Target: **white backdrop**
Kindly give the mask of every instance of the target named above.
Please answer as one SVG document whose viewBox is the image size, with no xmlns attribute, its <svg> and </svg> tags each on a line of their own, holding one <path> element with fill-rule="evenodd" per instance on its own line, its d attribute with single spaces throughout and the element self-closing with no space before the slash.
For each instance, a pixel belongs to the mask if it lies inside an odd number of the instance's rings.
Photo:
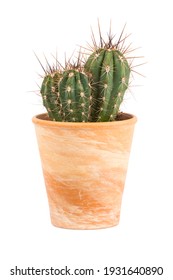
<svg viewBox="0 0 173 280">
<path fill-rule="evenodd" d="M 124 266 L 128 267 L 145 266 L 161 266 L 165 269 L 163 276 L 148 276 L 147 279 L 171 280 L 173 276 L 172 265 L 173 253 L 172 231 L 173 219 L 172 193 L 173 181 L 173 142 L 172 107 L 173 101 L 172 94 L 172 51 L 173 47 L 172 32 L 173 19 L 171 1 L 167 0 L 161 1 L 147 0 L 143 1 L 131 0 L 84 1 L 80 0 L 66 1 L 45 0 L 25 1 L 19 0 L 13 1 L 1 1 L 0 8 L 0 117 L 1 122 L 0 129 L 1 134 L 0 141 L 0 213 L 1 217 L 0 242 L 1 265 L 0 274 L 4 280 L 13 278 L 10 274 L 10 270 L 16 266 L 20 268 L 33 267 L 37 268 L 62 267 L 67 266 L 73 268 L 90 268 L 103 270 L 104 266 Z M 90 26 L 96 27 L 97 23 L 99 17 L 103 31 L 109 31 L 110 18 L 112 22 L 112 30 L 119 34 L 123 26 L 127 22 L 127 32 L 132 34 L 130 39 L 135 47 L 142 47 L 137 51 L 146 58 L 142 60 L 147 63 L 138 70 L 147 77 L 135 76 L 134 85 L 141 85 L 132 88 L 124 103 L 123 110 L 134 114 L 138 117 L 122 204 L 121 220 L 119 226 L 107 229 L 89 231 L 79 231 L 59 229 L 50 225 L 49 212 L 33 124 L 31 120 L 32 116 L 43 111 L 40 98 L 36 94 L 40 81 L 39 74 L 43 73 L 34 53 L 41 57 L 43 53 L 47 56 L 58 51 L 59 58 L 63 57 L 65 52 L 70 55 L 77 45 L 85 45 L 86 41 L 90 41 Z M 131 276 L 107 276 L 98 273 L 94 276 L 86 276 L 86 279 L 127 279 Z M 59 279 L 53 276 L 25 276 L 26 279 Z M 132 276 L 135 279 L 144 279 L 140 276 Z M 71 275 L 63 279 L 73 278 Z M 77 279 L 85 279 L 83 275 Z"/>
</svg>

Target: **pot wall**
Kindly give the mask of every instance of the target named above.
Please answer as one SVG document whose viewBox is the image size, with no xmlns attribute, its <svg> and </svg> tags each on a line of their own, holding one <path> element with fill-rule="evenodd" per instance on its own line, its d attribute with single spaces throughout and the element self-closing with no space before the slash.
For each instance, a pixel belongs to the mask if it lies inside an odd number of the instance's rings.
<svg viewBox="0 0 173 280">
<path fill-rule="evenodd" d="M 117 225 L 119 222 L 122 197 L 127 169 L 128 162 L 136 117 L 132 116 L 127 120 L 113 122 L 99 123 L 72 123 L 54 122 L 46 120 L 45 113 L 32 118 L 35 126 L 45 182 L 48 198 L 50 210 L 51 221 L 54 226 L 75 229 L 92 229 L 109 227 Z"/>
</svg>

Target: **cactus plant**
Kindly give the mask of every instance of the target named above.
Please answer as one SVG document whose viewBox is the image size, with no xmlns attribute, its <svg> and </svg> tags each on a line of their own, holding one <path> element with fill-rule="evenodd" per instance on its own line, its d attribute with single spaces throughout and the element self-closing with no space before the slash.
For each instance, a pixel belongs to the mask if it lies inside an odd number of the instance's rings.
<svg viewBox="0 0 173 280">
<path fill-rule="evenodd" d="M 100 41 L 99 45 L 93 36 L 93 44 L 86 60 L 84 54 L 88 48 L 80 50 L 77 63 L 71 63 L 71 58 L 63 66 L 56 60 L 56 65 L 52 67 L 47 60 L 47 68 L 42 67 L 45 73 L 40 90 L 44 105 L 47 110 L 48 114 L 40 114 L 34 117 L 32 121 L 35 125 L 36 133 L 46 186 L 49 204 L 51 221 L 54 226 L 75 229 L 93 229 L 111 227 L 119 223 L 121 204 L 134 127 L 137 119 L 134 115 L 120 112 L 120 105 L 123 100 L 125 92 L 128 87 L 130 74 L 133 70 L 128 53 L 132 51 L 129 47 L 124 47 L 125 38 L 122 32 L 116 44 L 113 37 L 109 31 L 108 41 L 104 41 L 99 28 Z"/>
<path fill-rule="evenodd" d="M 53 68 L 48 64 L 49 71 L 45 71 L 46 74 L 43 80 L 40 92 L 43 100 L 43 104 L 46 108 L 50 119 L 54 121 L 83 122 L 102 122 L 118 120 L 118 116 L 121 104 L 123 100 L 125 92 L 129 85 L 129 80 L 132 68 L 126 56 L 127 48 L 124 47 L 124 42 L 126 37 L 122 38 L 123 36 L 124 28 L 117 42 L 114 42 L 114 36 L 111 35 L 111 31 L 109 32 L 107 42 L 103 38 L 99 27 L 100 44 L 97 44 L 93 34 L 92 37 L 94 45 L 88 59 L 83 63 L 81 59 L 81 53 L 79 54 L 77 64 L 66 63 L 65 67 Z"/>
<path fill-rule="evenodd" d="M 93 81 L 93 88 L 92 93 L 94 101 L 91 116 L 91 121 L 100 121 L 102 122 L 115 120 L 119 112 L 119 108 L 123 100 L 124 94 L 128 87 L 130 74 L 131 70 L 129 63 L 125 57 L 124 52 L 119 49 L 119 43 L 121 39 L 115 45 L 113 42 L 113 37 L 110 33 L 108 37 L 108 42 L 105 43 L 100 33 L 100 44 L 97 46 L 95 42 L 94 50 L 87 60 L 85 64 L 85 70 L 91 74 Z"/>
<path fill-rule="evenodd" d="M 44 78 L 40 91 L 43 99 L 43 104 L 46 108 L 50 119 L 54 121 L 82 122 L 88 121 L 90 109 L 91 95 L 91 90 L 90 86 L 89 79 L 79 66 L 78 67 L 68 64 L 70 65 L 66 65 L 66 69 L 62 72 L 58 70 L 52 72 L 47 74 Z"/>
</svg>

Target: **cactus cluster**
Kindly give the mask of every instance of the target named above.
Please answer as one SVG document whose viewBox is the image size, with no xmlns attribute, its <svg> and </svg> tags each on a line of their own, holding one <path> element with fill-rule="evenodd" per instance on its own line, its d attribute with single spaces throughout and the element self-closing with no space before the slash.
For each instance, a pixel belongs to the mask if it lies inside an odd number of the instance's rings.
<svg viewBox="0 0 173 280">
<path fill-rule="evenodd" d="M 50 119 L 54 121 L 81 122 L 104 122 L 116 120 L 124 97 L 125 92 L 129 85 L 129 79 L 131 72 L 131 68 L 130 64 L 125 56 L 124 39 L 122 39 L 122 32 L 118 42 L 114 43 L 114 37 L 110 33 L 108 36 L 108 41 L 104 42 L 99 28 L 100 42 L 98 46 L 93 39 L 94 44 L 88 57 L 84 62 L 78 59 L 77 65 L 69 63 L 67 63 L 65 67 L 60 69 L 54 69 L 50 68 L 50 71 L 47 71 L 42 83 L 40 92 L 43 100 L 43 104 L 46 108 Z"/>
</svg>

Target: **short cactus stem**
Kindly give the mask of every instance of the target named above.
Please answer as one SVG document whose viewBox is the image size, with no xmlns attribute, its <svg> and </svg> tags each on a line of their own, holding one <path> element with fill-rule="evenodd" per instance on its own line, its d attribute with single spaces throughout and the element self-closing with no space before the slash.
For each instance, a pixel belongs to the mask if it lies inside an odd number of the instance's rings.
<svg viewBox="0 0 173 280">
<path fill-rule="evenodd" d="M 89 118 L 90 110 L 90 104 L 91 90 L 89 82 L 87 75 L 78 69 L 71 69 L 69 70 L 65 70 L 61 79 L 59 83 L 59 91 L 60 97 L 59 95 L 60 102 L 62 106 L 64 121 L 73 122 L 87 122 Z"/>
<path fill-rule="evenodd" d="M 40 91 L 42 96 L 43 102 L 43 104 L 47 110 L 49 118 L 54 121 L 62 121 L 62 112 L 61 107 L 59 101 L 59 94 L 58 85 L 61 75 L 59 72 L 55 72 L 53 73 L 47 74 L 44 78 L 44 79 L 42 83 L 41 89 Z"/>
</svg>

